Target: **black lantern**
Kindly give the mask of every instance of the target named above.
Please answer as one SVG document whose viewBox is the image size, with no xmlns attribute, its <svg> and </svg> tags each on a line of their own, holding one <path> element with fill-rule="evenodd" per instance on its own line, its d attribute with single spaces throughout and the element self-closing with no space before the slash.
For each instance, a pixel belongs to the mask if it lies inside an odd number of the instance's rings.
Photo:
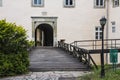
<svg viewBox="0 0 120 80">
<path fill-rule="evenodd" d="M 105 17 L 102 17 L 100 20 L 101 28 L 102 26 L 103 30 L 106 23 L 106 21 L 107 21 Z"/>
<path fill-rule="evenodd" d="M 105 73 L 104 64 L 104 27 L 106 23 L 106 21 L 107 21 L 105 17 L 102 17 L 100 20 L 100 22 L 102 30 L 102 46 L 101 57 L 100 55 L 101 59 L 101 78 L 105 77 Z"/>
</svg>

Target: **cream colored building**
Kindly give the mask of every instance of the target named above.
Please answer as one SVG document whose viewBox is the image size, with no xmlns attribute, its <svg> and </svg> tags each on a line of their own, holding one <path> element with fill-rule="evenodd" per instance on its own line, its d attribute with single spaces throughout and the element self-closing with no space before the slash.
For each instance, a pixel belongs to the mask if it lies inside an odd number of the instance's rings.
<svg viewBox="0 0 120 80">
<path fill-rule="evenodd" d="M 100 25 L 99 21 L 101 17 L 105 16 L 107 19 L 107 23 L 105 27 L 105 38 L 108 39 L 115 38 L 120 39 L 120 36 L 116 35 L 119 34 L 120 34 L 120 13 L 119 0 L 0 0 L 0 19 L 5 19 L 10 22 L 14 23 L 14 22 L 18 25 L 22 25 L 27 31 L 28 39 L 36 42 L 36 45 L 43 46 L 57 46 L 57 41 L 61 40 L 59 39 L 64 39 L 67 41 L 66 42 L 70 43 L 76 40 L 97 40 L 101 39 L 101 32 Z"/>
</svg>

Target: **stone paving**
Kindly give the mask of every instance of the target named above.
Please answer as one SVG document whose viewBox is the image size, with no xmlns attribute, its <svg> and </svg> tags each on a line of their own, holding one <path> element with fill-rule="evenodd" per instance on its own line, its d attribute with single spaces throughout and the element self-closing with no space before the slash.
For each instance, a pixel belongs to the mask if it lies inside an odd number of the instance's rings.
<svg viewBox="0 0 120 80">
<path fill-rule="evenodd" d="M 82 76 L 86 74 L 89 74 L 91 72 L 83 71 L 51 71 L 49 72 L 31 72 L 28 74 L 19 76 L 11 77 L 4 78 L 0 79 L 1 80 L 78 80 L 78 77 Z"/>
</svg>

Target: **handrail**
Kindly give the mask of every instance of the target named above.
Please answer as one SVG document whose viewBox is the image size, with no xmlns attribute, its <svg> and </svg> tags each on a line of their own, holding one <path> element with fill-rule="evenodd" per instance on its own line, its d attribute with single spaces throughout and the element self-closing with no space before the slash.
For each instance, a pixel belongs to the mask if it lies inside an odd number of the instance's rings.
<svg viewBox="0 0 120 80">
<path fill-rule="evenodd" d="M 83 42 L 94 41 L 102 41 L 100 40 L 77 40 L 73 42 Z M 120 39 L 104 39 L 104 41 L 113 40 L 120 40 Z"/>
<path fill-rule="evenodd" d="M 61 48 L 67 52 L 68 52 L 72 55 L 77 58 L 82 62 L 83 62 L 88 65 L 88 68 L 92 67 L 91 66 L 91 61 L 92 63 L 95 67 L 97 70 L 98 68 L 96 64 L 93 59 L 89 53 L 90 52 L 86 49 L 80 48 L 76 46 L 62 42 L 58 41 L 58 47 Z"/>
<path fill-rule="evenodd" d="M 75 42 L 71 44 L 74 44 L 76 46 L 89 49 L 93 50 L 102 48 L 100 47 L 101 45 L 101 40 L 81 40 L 79 41 L 73 41 Z M 104 43 L 106 43 L 104 45 L 106 49 L 115 48 L 120 48 L 120 39 L 104 39 Z"/>
</svg>

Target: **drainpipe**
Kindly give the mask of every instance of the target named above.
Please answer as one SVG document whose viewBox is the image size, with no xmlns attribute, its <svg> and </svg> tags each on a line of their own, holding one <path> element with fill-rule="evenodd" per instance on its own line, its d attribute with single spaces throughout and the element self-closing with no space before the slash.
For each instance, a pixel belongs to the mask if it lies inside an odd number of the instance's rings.
<svg viewBox="0 0 120 80">
<path fill-rule="evenodd" d="M 106 39 L 109 39 L 109 7 L 110 9 L 109 4 L 109 0 L 106 0 L 106 16 L 107 20 L 106 27 Z M 108 64 L 108 53 L 106 53 L 106 64 Z M 106 49 L 108 49 L 108 45 L 107 44 Z M 108 44 L 108 41 L 105 43 Z"/>
</svg>

